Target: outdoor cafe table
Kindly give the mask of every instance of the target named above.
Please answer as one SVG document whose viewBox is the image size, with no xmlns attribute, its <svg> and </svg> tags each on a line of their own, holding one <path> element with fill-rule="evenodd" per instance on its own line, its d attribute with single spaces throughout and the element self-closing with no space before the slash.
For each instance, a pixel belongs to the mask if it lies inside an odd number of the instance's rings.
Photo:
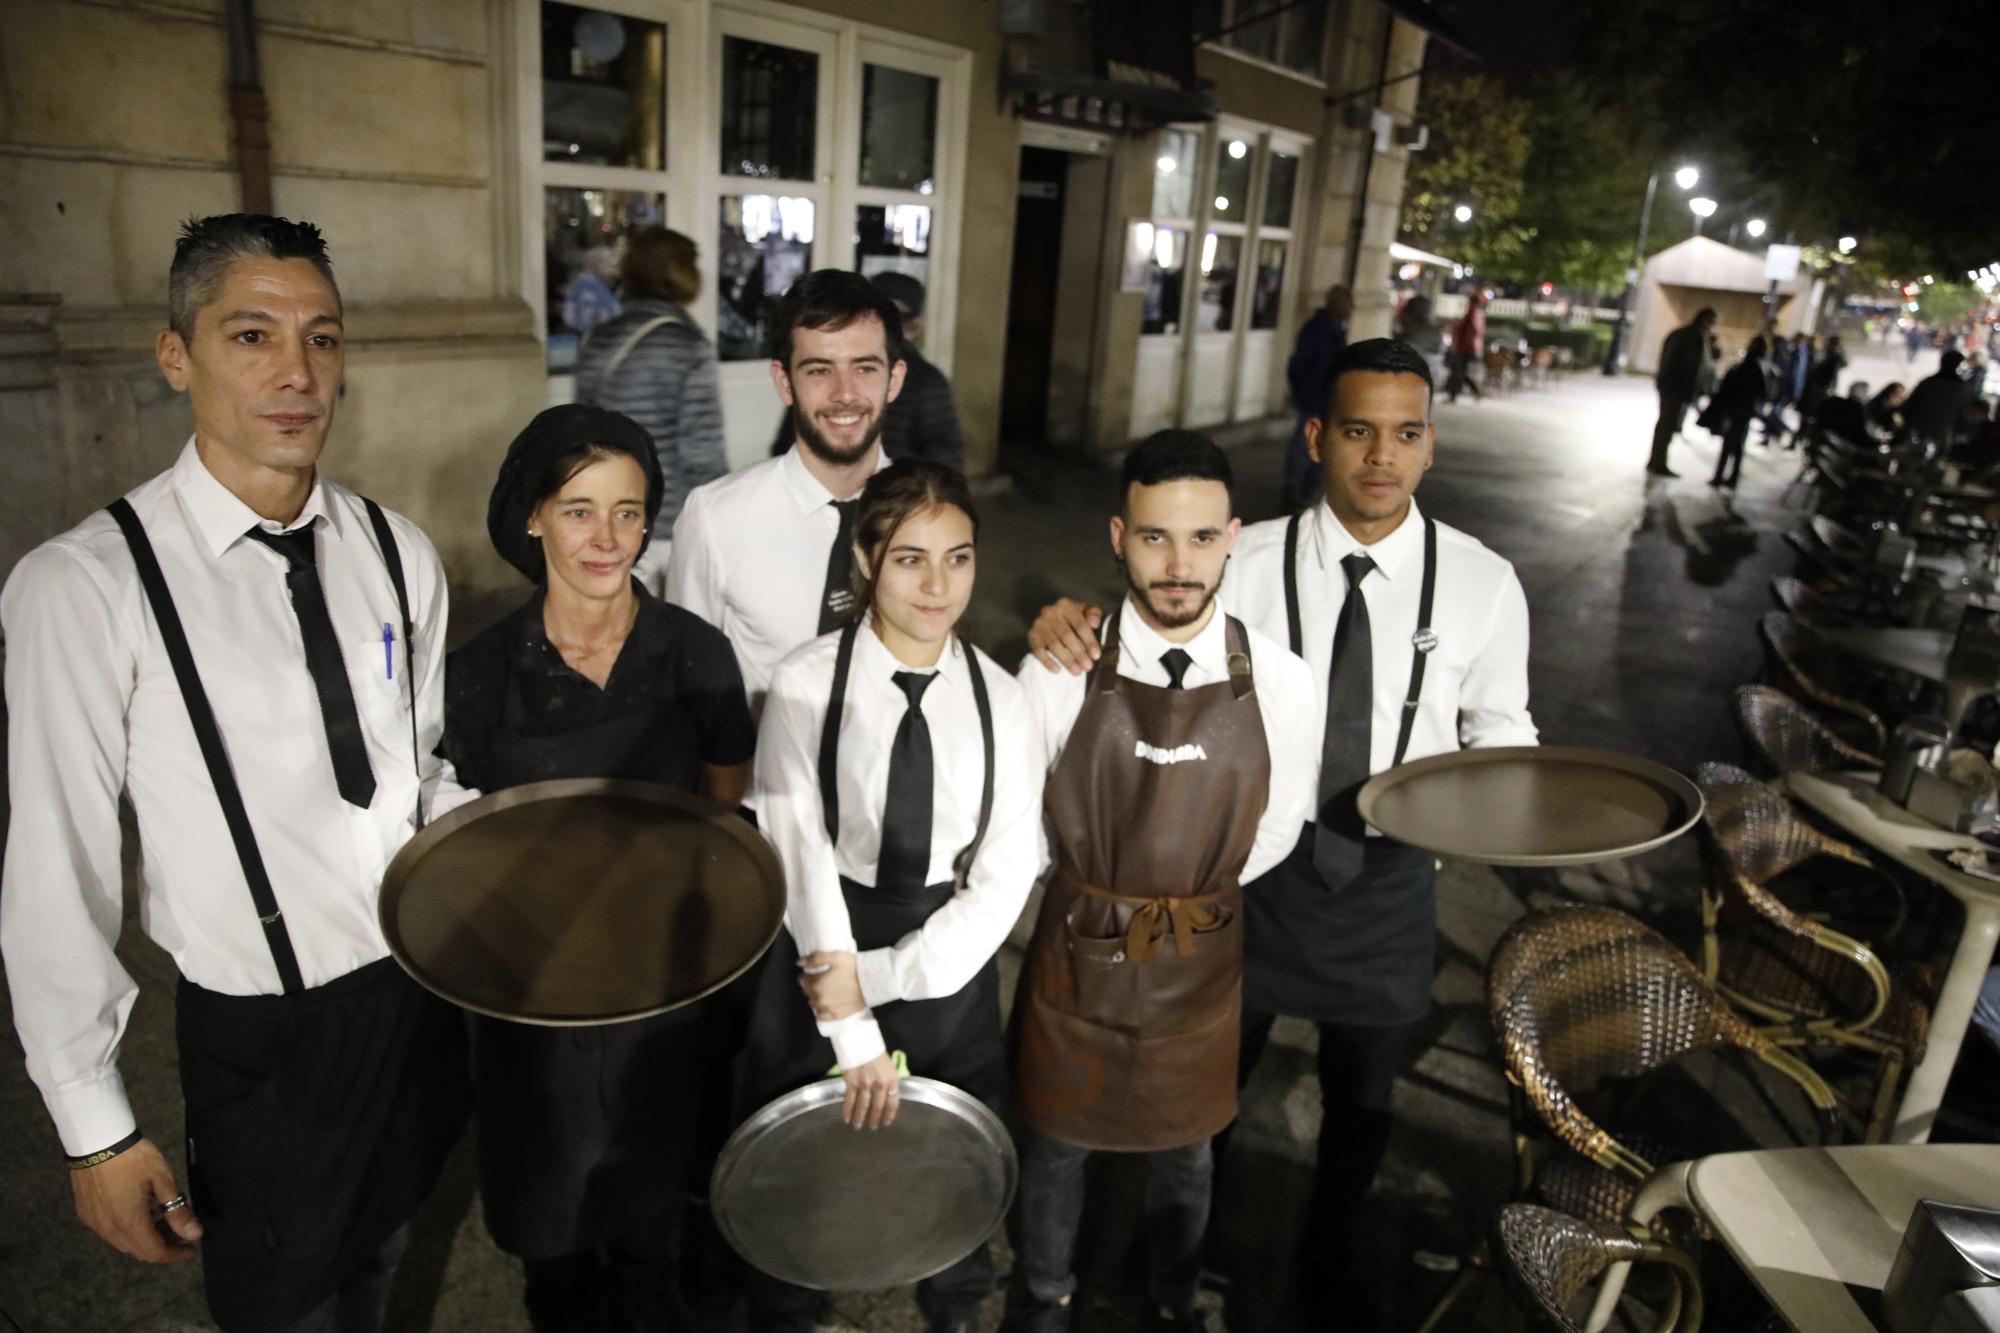
<svg viewBox="0 0 2000 1333">
<path fill-rule="evenodd" d="M 1911 1072 L 1889 1139 L 1893 1143 L 1922 1143 L 1930 1130 L 1970 1023 L 1977 996 L 2000 937 L 2000 883 L 1961 872 L 1931 852 L 1981 846 L 1974 838 L 1946 830 L 1886 801 L 1878 792 L 1874 773 L 1808 774 L 1787 774 L 1783 783 L 1803 804 L 1873 850 L 1956 898 L 1964 908 L 1964 923 L 1933 1011 L 1926 1053 Z"/>
<path fill-rule="evenodd" d="M 1886 1282 L 1911 1215 L 1922 1198 L 1973 1206 L 2000 1207 L 2000 1146 L 1977 1144 L 1922 1145 L 1906 1144 L 1766 1150 L 1721 1154 L 1665 1168 L 1645 1183 L 1633 1205 L 1633 1219 L 1647 1222 L 1669 1205 L 1692 1206 L 1709 1224 L 1774 1308 L 1793 1328 L 1818 1333 L 1879 1333 L 1857 1291 L 1879 1312 L 1878 1294 Z"/>
</svg>

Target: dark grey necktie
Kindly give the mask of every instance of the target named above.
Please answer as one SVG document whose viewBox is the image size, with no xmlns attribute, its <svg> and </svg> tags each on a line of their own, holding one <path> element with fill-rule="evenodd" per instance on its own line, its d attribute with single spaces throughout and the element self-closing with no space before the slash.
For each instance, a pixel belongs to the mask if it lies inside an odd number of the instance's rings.
<svg viewBox="0 0 2000 1333">
<path fill-rule="evenodd" d="M 929 728 L 921 708 L 921 699 L 936 675 L 898 671 L 892 678 L 907 696 L 908 704 L 892 743 L 881 843 L 876 875 L 876 888 L 891 890 L 916 890 L 926 885 L 930 860 L 934 793 L 933 756 Z"/>
<path fill-rule="evenodd" d="M 1192 662 L 1191 656 L 1184 649 L 1172 648 L 1162 655 L 1160 661 L 1170 677 L 1169 688 L 1179 690 L 1184 689 L 1184 677 Z"/>
<path fill-rule="evenodd" d="M 1356 553 L 1341 560 L 1348 587 L 1335 627 L 1330 669 L 1318 795 L 1319 810 L 1312 862 L 1323 880 L 1330 887 L 1344 886 L 1360 872 L 1365 832 L 1355 804 L 1356 791 L 1369 775 L 1372 732 L 1372 632 L 1361 583 L 1376 564 L 1369 556 Z"/>
<path fill-rule="evenodd" d="M 256 526 L 246 534 L 283 555 L 289 565 L 286 581 L 318 701 L 340 795 L 349 803 L 365 809 L 370 805 L 376 785 L 343 656 L 332 625 L 317 567 L 314 533 L 310 526 L 277 535 Z"/>
<path fill-rule="evenodd" d="M 847 620 L 853 604 L 852 581 L 854 572 L 853 537 L 856 512 L 860 503 L 858 498 L 831 502 L 838 512 L 838 531 L 829 555 L 818 625 L 818 633 L 823 635 L 841 627 Z"/>
</svg>

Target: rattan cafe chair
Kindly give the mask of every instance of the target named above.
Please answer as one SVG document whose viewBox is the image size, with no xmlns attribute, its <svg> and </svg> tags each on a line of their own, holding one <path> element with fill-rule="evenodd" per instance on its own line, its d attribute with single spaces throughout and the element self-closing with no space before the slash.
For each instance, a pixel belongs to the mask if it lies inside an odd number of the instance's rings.
<svg viewBox="0 0 2000 1333">
<path fill-rule="evenodd" d="M 1822 1137 L 1834 1128 L 1837 1102 L 1830 1088 L 1812 1071 L 1729 1008 L 1688 958 L 1649 926 L 1621 912 L 1601 906 L 1571 905 L 1534 912 L 1514 923 L 1498 942 L 1487 971 L 1487 1003 L 1515 1099 L 1515 1144 L 1518 1190 L 1591 1222 L 1615 1227 L 1624 1221 L 1637 1187 L 1660 1165 L 1690 1153 L 1625 1136 L 1596 1122 L 1577 1102 L 1611 1080 L 1634 1079 L 1698 1051 L 1738 1048 L 1797 1085 L 1814 1109 Z M 1522 1111 L 1523 1102 L 1566 1149 L 1538 1162 L 1533 1123 Z"/>
<path fill-rule="evenodd" d="M 1499 1251 L 1512 1278 L 1547 1325 L 1567 1333 L 1581 1333 L 1581 1323 L 1569 1313 L 1580 1306 L 1583 1295 L 1616 1263 L 1660 1264 L 1673 1278 L 1672 1294 L 1654 1326 L 1655 1333 L 1696 1333 L 1703 1315 L 1702 1289 L 1694 1260 L 1676 1245 L 1656 1239 L 1637 1239 L 1622 1229 L 1589 1222 L 1554 1209 L 1527 1203 L 1512 1203 L 1502 1208 L 1496 1224 Z"/>
<path fill-rule="evenodd" d="M 1745 685 L 1734 691 L 1735 713 L 1747 744 L 1773 776 L 1880 768 L 1882 760 L 1842 740 L 1832 729 L 1788 695 L 1769 686 Z"/>
<path fill-rule="evenodd" d="M 1770 582 L 1770 592 L 1777 607 L 1807 626 L 1818 625 L 1835 626 L 1853 624 L 1857 613 L 1841 599 L 1851 602 L 1856 599 L 1834 585 L 1814 586 L 1795 576 L 1775 576 Z"/>
<path fill-rule="evenodd" d="M 1862 700 L 1851 682 L 1853 671 L 1804 625 L 1785 612 L 1771 611 L 1760 619 L 1760 633 L 1772 662 L 1771 676 L 1788 686 L 1804 700 L 1852 719 L 1869 752 L 1879 755 L 1885 752 L 1887 729 L 1880 714 Z"/>
<path fill-rule="evenodd" d="M 1867 1141 L 1880 1141 L 1904 1070 L 1922 1057 L 1929 1019 L 1928 1006 L 1907 985 L 1894 978 L 1872 945 L 1794 908 L 1770 886 L 1783 875 L 1795 896 L 1800 867 L 1820 856 L 1869 867 L 1866 855 L 1811 826 L 1782 793 L 1732 765 L 1702 764 L 1696 779 L 1704 797 L 1703 846 L 1708 868 L 1703 885 L 1703 972 L 1732 1003 L 1764 1022 L 1763 1035 L 1784 1045 L 1831 1044 L 1860 1050 L 1879 1057 L 1878 1080 L 1865 1131 Z"/>
</svg>

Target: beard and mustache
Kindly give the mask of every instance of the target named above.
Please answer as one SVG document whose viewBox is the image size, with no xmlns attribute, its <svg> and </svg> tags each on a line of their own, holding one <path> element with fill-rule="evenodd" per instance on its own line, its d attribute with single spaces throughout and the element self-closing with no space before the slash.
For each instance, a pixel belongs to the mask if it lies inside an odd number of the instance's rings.
<svg viewBox="0 0 2000 1333">
<path fill-rule="evenodd" d="M 1143 585 L 1134 577 L 1130 565 L 1121 560 L 1129 592 L 1147 611 L 1160 628 L 1169 630 L 1181 628 L 1197 622 L 1205 616 L 1219 591 L 1221 574 L 1213 585 L 1187 581 L 1159 580 Z M 1154 591 L 1199 590 L 1202 596 L 1182 609 L 1173 609 L 1156 602 L 1153 595 Z"/>
<path fill-rule="evenodd" d="M 791 420 L 794 438 L 819 459 L 833 466 L 848 466 L 860 461 L 874 448 L 883 432 L 886 422 L 886 411 L 876 411 L 863 438 L 853 446 L 840 446 L 832 443 L 795 401 L 790 408 Z"/>
</svg>

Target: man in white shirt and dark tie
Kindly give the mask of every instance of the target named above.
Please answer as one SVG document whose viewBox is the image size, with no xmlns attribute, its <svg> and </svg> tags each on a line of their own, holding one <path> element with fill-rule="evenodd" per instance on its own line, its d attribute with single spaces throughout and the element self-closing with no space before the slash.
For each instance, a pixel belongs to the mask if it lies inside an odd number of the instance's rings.
<svg viewBox="0 0 2000 1333">
<path fill-rule="evenodd" d="M 861 488 L 888 460 L 880 446 L 888 405 L 901 390 L 904 371 L 900 315 L 894 302 L 858 273 L 818 269 L 795 282 L 774 310 L 771 371 L 774 386 L 791 417 L 794 445 L 785 452 L 692 491 L 675 526 L 675 543 L 666 574 L 665 599 L 699 615 L 723 631 L 736 650 L 753 716 L 760 714 L 773 670 L 789 652 L 845 623 L 851 600 L 853 515 Z"/>
<path fill-rule="evenodd" d="M 1330 373 L 1325 419 L 1307 423 L 1308 438 L 1325 474 L 1325 498 L 1296 517 L 1246 528 L 1223 594 L 1226 608 L 1303 653 L 1327 703 L 1316 816 L 1285 861 L 1246 888 L 1243 1072 L 1247 1080 L 1279 1014 L 1309 1019 L 1318 1029 L 1323 1115 L 1311 1208 L 1299 1251 L 1316 1268 L 1351 1252 L 1361 1204 L 1386 1151 L 1392 1125 L 1391 1094 L 1428 1007 L 1436 941 L 1433 858 L 1361 828 L 1354 796 L 1367 777 L 1402 762 L 1471 747 L 1535 744 L 1538 736 L 1528 709 L 1526 600 L 1511 564 L 1468 535 L 1422 515 L 1412 496 L 1435 455 L 1429 364 L 1404 344 L 1381 338 L 1348 346 Z M 1084 670 L 1095 653 L 1094 610 L 1064 601 L 1042 613 L 1029 642 L 1050 666 Z M 1380 1285 L 1361 1275 L 1304 1281 L 1308 1299 L 1342 1300 Z"/>
<path fill-rule="evenodd" d="M 390 958 L 375 913 L 382 872 L 425 815 L 466 798 L 433 752 L 441 731 L 446 581 L 433 548 L 417 528 L 317 473 L 343 379 L 342 305 L 318 230 L 274 217 L 229 214 L 188 223 L 177 245 L 157 360 L 170 386 L 189 395 L 196 431 L 172 467 L 22 559 L 0 597 L 5 636 L 11 814 L 0 897 L 0 938 L 20 1039 L 69 1163 L 78 1216 L 110 1244 L 148 1263 L 202 1257 L 210 1311 L 226 1330 L 376 1329 L 405 1228 L 465 1120 L 461 1017 L 407 979 Z M 133 1116 L 116 1062 L 137 986 L 113 954 L 121 917 L 120 792 L 133 802 L 142 848 L 141 921 L 180 970 L 176 1026 L 187 1121 L 187 1191 Z"/>
</svg>

